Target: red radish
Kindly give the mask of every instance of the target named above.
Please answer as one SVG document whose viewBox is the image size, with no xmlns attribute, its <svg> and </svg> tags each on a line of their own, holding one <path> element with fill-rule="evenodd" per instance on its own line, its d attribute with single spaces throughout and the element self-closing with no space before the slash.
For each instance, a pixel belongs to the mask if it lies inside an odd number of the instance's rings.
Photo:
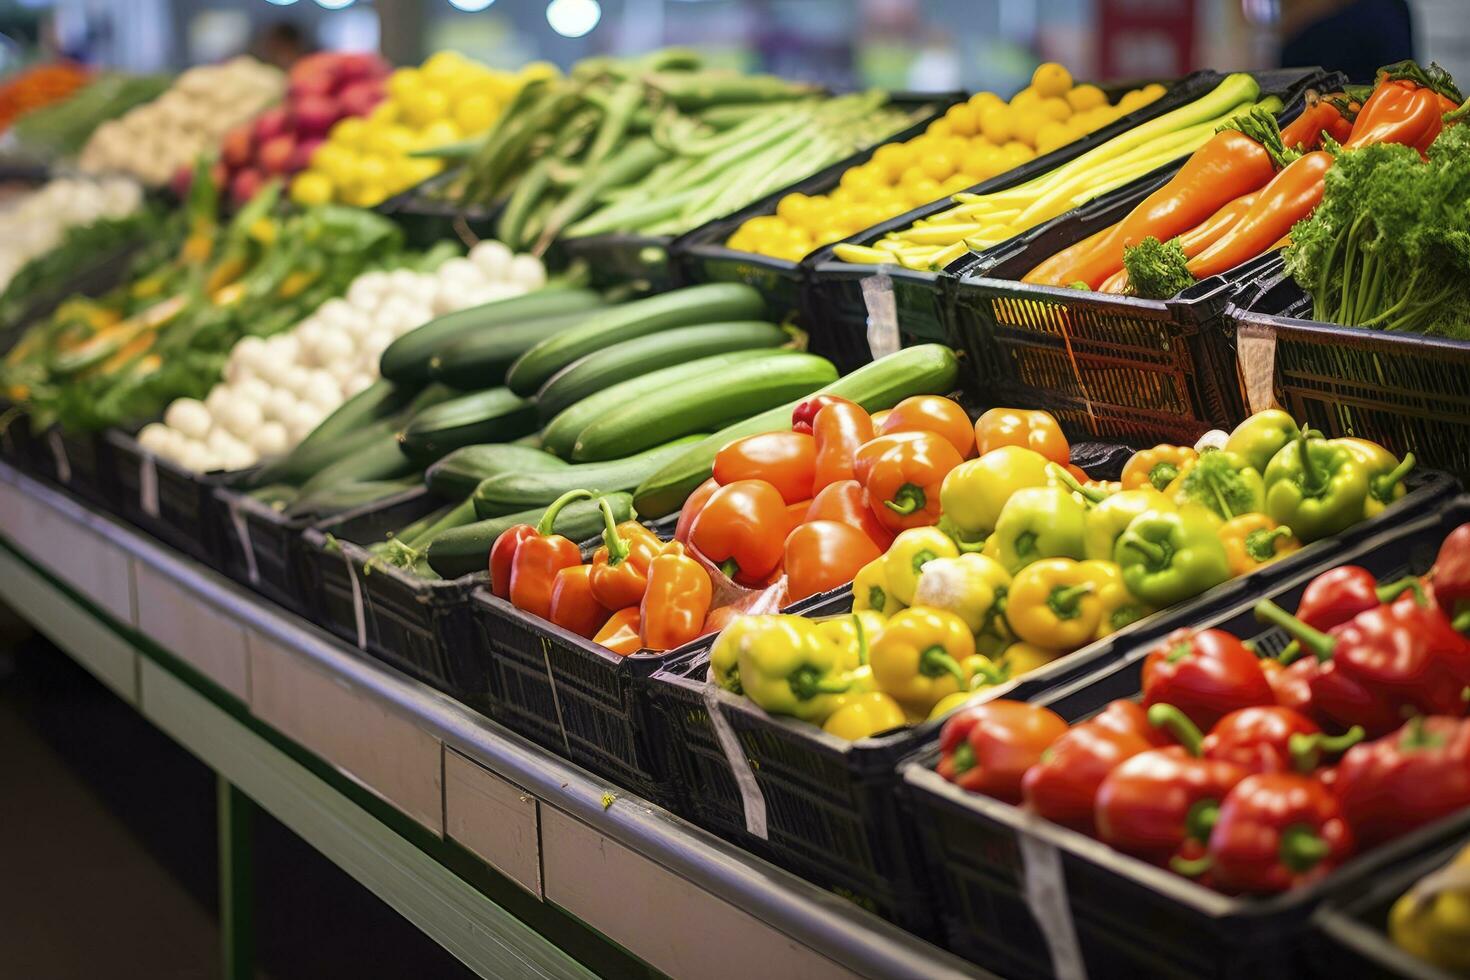
<svg viewBox="0 0 1470 980">
<path fill-rule="evenodd" d="M 225 165 L 233 169 L 245 166 L 250 162 L 253 145 L 252 140 L 252 135 L 248 126 L 241 125 L 226 133 L 221 146 L 221 158 Z"/>
<path fill-rule="evenodd" d="M 232 202 L 237 206 L 242 205 L 250 200 L 260 189 L 266 180 L 259 171 L 251 168 L 239 170 L 230 182 L 230 193 Z"/>
<path fill-rule="evenodd" d="M 270 174 L 279 175 L 290 173 L 296 147 L 295 137 L 288 133 L 276 137 L 261 146 L 257 156 L 257 163 L 262 170 Z"/>
<path fill-rule="evenodd" d="M 183 164 L 176 169 L 170 181 L 171 192 L 178 198 L 183 198 L 187 195 L 193 181 L 193 167 L 188 164 Z"/>
<path fill-rule="evenodd" d="M 382 85 L 378 80 L 364 79 L 353 83 L 343 89 L 338 96 L 339 103 L 345 115 L 366 116 L 382 99 L 384 94 Z"/>
<path fill-rule="evenodd" d="M 341 108 L 335 100 L 323 97 L 311 96 L 301 98 L 294 103 L 294 113 L 298 135 L 303 137 L 324 135 L 342 115 Z"/>
<path fill-rule="evenodd" d="M 388 73 L 388 64 L 374 54 L 366 52 L 351 52 L 340 55 L 337 65 L 337 70 L 344 83 L 360 79 L 380 78 Z"/>
<path fill-rule="evenodd" d="M 288 101 L 293 103 L 309 98 L 322 98 L 329 97 L 336 86 L 336 74 L 329 71 L 317 71 L 300 77 L 291 81 L 288 91 Z"/>
<path fill-rule="evenodd" d="M 284 106 L 276 106 L 261 113 L 255 120 L 254 129 L 255 138 L 258 143 L 262 144 L 284 133 L 288 132 L 291 122 L 290 114 Z"/>
<path fill-rule="evenodd" d="M 210 171 L 212 183 L 216 189 L 221 191 L 228 188 L 230 177 L 230 172 L 228 167 L 221 161 L 216 161 L 212 166 Z"/>
<path fill-rule="evenodd" d="M 296 143 L 289 167 L 290 172 L 298 172 L 309 167 L 312 156 L 325 140 L 319 137 L 303 139 Z"/>
</svg>

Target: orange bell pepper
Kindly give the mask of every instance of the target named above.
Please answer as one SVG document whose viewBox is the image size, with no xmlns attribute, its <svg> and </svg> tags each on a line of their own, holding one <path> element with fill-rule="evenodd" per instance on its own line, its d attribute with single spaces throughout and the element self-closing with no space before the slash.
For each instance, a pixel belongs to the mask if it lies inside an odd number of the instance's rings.
<svg viewBox="0 0 1470 980">
<path fill-rule="evenodd" d="M 712 585 L 708 574 L 698 562 L 686 554 L 683 544 L 671 541 L 650 564 L 647 589 L 640 607 L 640 635 L 643 646 L 654 651 L 669 650 L 689 642 L 701 635 L 712 598 Z"/>
<path fill-rule="evenodd" d="M 816 441 L 812 435 L 791 431 L 776 431 L 742 438 L 728 444 L 716 455 L 713 465 L 713 478 L 722 485 L 744 480 L 762 480 L 776 488 L 787 503 L 811 499 L 816 459 Z"/>
<path fill-rule="evenodd" d="M 592 566 L 579 564 L 574 566 L 562 568 L 554 577 L 551 593 L 548 619 L 554 624 L 586 638 L 591 638 L 597 634 L 610 615 L 610 610 L 597 601 L 592 591 L 591 582 Z"/>
<path fill-rule="evenodd" d="M 811 502 L 804 516 L 805 521 L 835 521 L 859 529 L 881 550 L 886 551 L 894 538 L 894 533 L 878 520 L 869 505 L 862 486 L 853 478 L 832 483 L 821 490 Z"/>
<path fill-rule="evenodd" d="M 864 486 L 871 508 L 882 524 L 894 531 L 937 523 L 941 512 L 940 489 L 946 475 L 963 462 L 961 455 L 945 437 L 934 433 L 915 433 L 919 438 L 901 442 L 884 451 L 866 470 Z M 880 437 L 872 442 L 896 438 L 896 434 Z"/>
<path fill-rule="evenodd" d="M 982 456 L 994 449 L 1011 445 L 1028 448 L 1061 465 L 1068 464 L 1070 457 L 1070 447 L 1055 418 L 1048 411 L 993 408 L 982 414 L 975 424 L 975 434 L 978 454 Z"/>
<path fill-rule="evenodd" d="M 674 539 L 684 543 L 688 542 L 689 533 L 695 518 L 713 493 L 720 488 L 720 483 L 712 477 L 697 487 L 685 501 L 676 524 Z"/>
<path fill-rule="evenodd" d="M 547 619 L 551 610 L 552 591 L 557 573 L 563 569 L 581 565 L 581 554 L 578 545 L 563 536 L 551 533 L 556 517 L 564 506 L 574 500 L 590 498 L 592 494 L 586 490 L 573 490 L 564 494 L 548 507 L 532 535 L 526 537 L 514 551 L 509 580 L 509 599 L 517 608 Z"/>
<path fill-rule="evenodd" d="M 805 522 L 807 513 L 812 503 L 810 499 L 786 505 L 785 511 L 785 531 L 788 535 L 798 527 Z"/>
<path fill-rule="evenodd" d="M 606 498 L 599 501 L 605 521 L 604 544 L 594 552 L 590 569 L 590 588 L 593 598 L 607 610 L 616 610 L 635 605 L 640 602 L 646 588 L 648 566 L 662 548 L 662 542 L 642 525 L 635 521 L 616 522 Z"/>
<path fill-rule="evenodd" d="M 1279 525 L 1264 513 L 1241 514 L 1220 526 L 1219 534 L 1226 551 L 1228 565 L 1232 575 L 1244 575 L 1300 549 L 1302 545 L 1289 527 Z"/>
<path fill-rule="evenodd" d="M 951 399 L 932 395 L 920 395 L 903 399 L 886 417 L 881 430 L 882 434 L 918 431 L 932 432 L 943 436 L 955 449 L 962 459 L 968 457 L 975 446 L 975 432 L 964 409 Z"/>
<path fill-rule="evenodd" d="M 787 529 L 786 504 L 774 486 L 762 480 L 741 480 L 723 486 L 712 495 L 693 522 L 689 540 L 690 546 L 721 569 L 727 577 L 742 585 L 753 586 L 762 584 L 780 562 Z"/>
<path fill-rule="evenodd" d="M 828 404 L 819 411 L 813 423 L 816 451 L 815 469 L 810 491 L 814 497 L 831 484 L 853 479 L 854 456 L 857 450 L 875 435 L 871 418 L 861 406 L 848 402 Z"/>
<path fill-rule="evenodd" d="M 783 560 L 788 582 L 788 601 L 794 601 L 850 583 L 865 565 L 879 558 L 882 552 L 862 531 L 847 524 L 829 520 L 819 520 L 806 523 L 794 530 L 786 540 Z"/>
<path fill-rule="evenodd" d="M 1198 459 L 1198 453 L 1191 447 L 1161 444 L 1151 449 L 1137 452 L 1126 463 L 1120 475 L 1123 489 L 1143 489 L 1150 488 L 1162 491 L 1186 470 L 1186 465 Z"/>
<path fill-rule="evenodd" d="M 594 641 L 620 656 L 629 656 L 643 647 L 639 626 L 640 622 L 640 608 L 636 605 L 618 611 L 611 616 L 593 638 Z"/>
<path fill-rule="evenodd" d="M 917 431 L 877 435 L 861 446 L 854 455 L 854 479 L 861 484 L 865 484 L 868 476 L 879 457 L 899 445 L 925 442 L 932 434 Z"/>
</svg>

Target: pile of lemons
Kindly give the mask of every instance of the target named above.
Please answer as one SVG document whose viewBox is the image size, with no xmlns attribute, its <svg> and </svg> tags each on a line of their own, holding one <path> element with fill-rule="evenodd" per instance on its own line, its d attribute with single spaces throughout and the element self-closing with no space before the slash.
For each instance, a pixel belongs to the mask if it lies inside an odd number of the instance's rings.
<svg viewBox="0 0 1470 980">
<path fill-rule="evenodd" d="M 313 153 L 309 167 L 294 178 L 290 191 L 294 200 L 305 205 L 334 201 L 365 207 L 371 207 L 443 170 L 443 160 L 409 156 L 411 152 L 449 145 L 487 132 L 525 82 L 558 74 L 556 67 L 544 62 L 531 63 L 514 73 L 495 70 L 449 50 L 431 55 L 421 66 L 396 69 L 387 79 L 387 95 L 366 118 L 345 117 L 334 125 L 327 138 Z"/>
<path fill-rule="evenodd" d="M 779 201 L 775 215 L 756 216 L 743 223 L 725 243 L 730 248 L 798 262 L 815 248 L 840 240 L 926 204 L 981 183 L 1072 142 L 1159 98 L 1166 89 L 1156 83 L 1126 93 L 1113 105 L 1096 85 L 1075 83 L 1065 66 L 1049 62 L 1037 67 L 1030 83 L 1007 102 L 991 92 L 981 92 L 951 107 L 921 134 L 907 141 L 880 146 L 868 162 L 846 169 L 833 192 L 822 195 L 788 194 Z"/>
</svg>

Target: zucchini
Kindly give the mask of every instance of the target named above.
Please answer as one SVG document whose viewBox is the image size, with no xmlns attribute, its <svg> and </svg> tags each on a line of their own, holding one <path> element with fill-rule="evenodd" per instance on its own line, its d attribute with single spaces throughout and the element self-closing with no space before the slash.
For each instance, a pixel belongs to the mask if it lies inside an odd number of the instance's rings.
<svg viewBox="0 0 1470 980">
<path fill-rule="evenodd" d="M 542 386 L 536 397 L 541 419 L 548 420 L 578 401 L 615 384 L 659 369 L 734 350 L 778 347 L 790 341 L 790 335 L 778 326 L 761 322 L 747 321 L 684 327 L 622 342 L 583 357 L 559 371 Z"/>
<path fill-rule="evenodd" d="M 608 413 L 642 397 L 648 392 L 693 378 L 708 378 L 731 366 L 748 361 L 780 356 L 783 352 L 772 348 L 758 348 L 713 355 L 688 363 L 665 368 L 640 377 L 630 379 L 590 395 L 561 412 L 546 425 L 542 432 L 542 448 L 563 458 L 570 458 L 576 441 L 583 430 Z"/>
<path fill-rule="evenodd" d="M 447 401 L 415 415 L 405 428 L 400 439 L 403 451 L 410 458 L 426 463 L 436 460 L 451 451 L 467 445 L 513 440 L 536 430 L 538 422 L 534 403 L 513 394 L 506 388 L 501 387 L 466 395 Z"/>
<path fill-rule="evenodd" d="M 318 515 L 325 516 L 373 504 L 405 491 L 418 489 L 419 485 L 417 477 L 412 475 L 395 479 L 368 480 L 334 484 L 302 493 L 283 512 L 289 518 Z"/>
<path fill-rule="evenodd" d="M 582 357 L 615 343 L 679 327 L 702 323 L 755 319 L 763 315 L 765 305 L 760 293 L 746 284 L 718 283 L 689 287 L 611 308 L 589 318 L 586 324 L 560 333 L 537 344 L 518 359 L 507 373 L 506 384 L 516 393 L 528 396 L 534 393 L 556 372 Z"/>
<path fill-rule="evenodd" d="M 591 311 L 603 305 L 601 297 L 590 289 L 544 288 L 531 293 L 461 310 L 435 318 L 394 340 L 384 351 L 380 360 L 380 375 L 390 381 L 405 382 L 429 380 L 428 366 L 433 356 L 453 341 L 496 326 L 520 323 L 532 318 L 542 318 L 582 311 Z"/>
<path fill-rule="evenodd" d="M 820 391 L 851 399 L 871 412 L 892 407 L 906 397 L 921 394 L 945 394 L 953 391 L 958 377 L 958 364 L 953 351 L 941 345 L 929 344 L 909 348 L 862 367 Z M 635 493 L 635 506 L 643 517 L 661 517 L 678 510 L 690 493 L 711 474 L 714 456 L 731 441 L 750 435 L 790 428 L 790 413 L 800 401 L 784 405 L 719 431 L 686 451 L 638 487 Z"/>
<path fill-rule="evenodd" d="M 452 500 L 467 497 L 486 478 L 506 472 L 522 472 L 563 467 L 569 464 L 555 456 L 537 448 L 508 443 L 464 446 L 445 455 L 426 470 L 425 482 L 430 492 L 438 497 Z"/>
<path fill-rule="evenodd" d="M 504 383 L 506 372 L 516 359 L 536 344 L 556 334 L 587 321 L 588 312 L 582 311 L 499 325 L 463 336 L 443 347 L 431 357 L 427 369 L 429 376 L 450 385 L 471 390 Z"/>
<path fill-rule="evenodd" d="M 569 490 L 586 489 L 596 494 L 629 491 L 698 442 L 703 437 L 690 436 L 621 460 L 572 466 L 535 473 L 509 473 L 492 477 L 480 483 L 474 494 L 476 514 L 483 519 L 536 507 L 546 507 Z"/>
<path fill-rule="evenodd" d="M 377 436 L 373 442 L 319 471 L 302 485 L 301 497 L 309 496 L 321 490 L 369 481 L 395 480 L 420 470 L 400 449 L 398 433 L 391 431 Z"/>
<path fill-rule="evenodd" d="M 445 579 L 488 570 L 488 555 L 495 541 L 505 530 L 520 524 L 537 525 L 546 510 L 542 506 L 458 526 L 438 534 L 427 548 L 428 565 Z M 558 512 L 552 531 L 576 542 L 588 540 L 598 535 L 606 525 L 596 499 L 571 501 Z M 631 495 L 625 492 L 604 494 L 618 522 L 632 517 Z"/>
<path fill-rule="evenodd" d="M 627 402 L 586 427 L 577 438 L 572 455 L 580 463 L 624 457 L 675 437 L 698 431 L 713 431 L 799 398 L 837 380 L 838 372 L 830 362 L 816 355 L 784 351 L 778 356 L 762 358 L 731 366 L 712 377 L 697 377 L 648 391 L 642 398 Z"/>
</svg>

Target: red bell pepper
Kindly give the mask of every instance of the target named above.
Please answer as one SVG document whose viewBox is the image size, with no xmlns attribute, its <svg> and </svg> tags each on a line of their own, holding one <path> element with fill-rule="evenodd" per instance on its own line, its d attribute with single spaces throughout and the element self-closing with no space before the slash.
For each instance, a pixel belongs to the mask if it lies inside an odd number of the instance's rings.
<svg viewBox="0 0 1470 980">
<path fill-rule="evenodd" d="M 1454 627 L 1462 632 L 1470 627 L 1470 584 L 1470 522 L 1459 526 L 1447 536 L 1442 544 L 1428 577 L 1437 600 L 1452 618 Z"/>
<path fill-rule="evenodd" d="M 1315 629 L 1325 631 L 1348 621 L 1360 613 L 1374 608 L 1392 600 L 1414 586 L 1413 578 L 1401 580 L 1386 586 L 1379 586 L 1374 576 L 1361 566 L 1346 565 L 1334 568 L 1315 577 L 1304 591 L 1296 612 L 1297 617 Z"/>
<path fill-rule="evenodd" d="M 1319 724 L 1324 720 L 1319 715 L 1312 701 L 1310 679 L 1316 672 L 1316 663 L 1314 659 L 1299 660 L 1288 666 L 1273 658 L 1260 659 L 1261 666 L 1278 704 L 1301 713 Z"/>
<path fill-rule="evenodd" d="M 963 708 L 946 721 L 940 735 L 941 757 L 935 769 L 942 777 L 971 792 L 983 793 L 1010 803 L 1019 803 L 1022 798 L 1022 780 L 1027 770 L 1038 762 L 1045 751 L 1068 731 L 1067 723 L 1052 711 L 1041 706 L 1002 699 Z"/>
<path fill-rule="evenodd" d="M 1143 703 L 1146 707 L 1165 702 L 1175 707 L 1201 728 L 1210 729 L 1225 715 L 1240 708 L 1275 703 L 1275 695 L 1255 655 L 1234 636 L 1224 631 L 1180 629 L 1172 633 L 1147 655 L 1142 671 Z"/>
<path fill-rule="evenodd" d="M 878 521 L 869 504 L 862 486 L 855 480 L 842 480 L 830 484 L 824 488 L 813 498 L 804 516 L 805 521 L 829 520 L 849 525 L 862 531 L 882 551 L 886 551 L 894 539 L 894 533 Z"/>
<path fill-rule="evenodd" d="M 1336 791 L 1352 830 L 1364 847 L 1396 837 L 1470 805 L 1470 719 L 1418 716 L 1388 736 L 1350 748 L 1337 768 Z"/>
<path fill-rule="evenodd" d="M 798 404 L 792 414 L 792 431 L 809 435 L 813 434 L 815 418 L 822 408 L 828 405 L 838 403 L 853 403 L 839 396 L 828 394 L 820 394 L 807 399 Z"/>
<path fill-rule="evenodd" d="M 812 435 L 793 432 L 771 432 L 741 438 L 727 445 L 716 455 L 713 465 L 713 478 L 723 486 L 742 480 L 761 480 L 774 486 L 788 504 L 811 499 L 816 460 L 816 442 Z"/>
<path fill-rule="evenodd" d="M 509 599 L 516 607 L 542 618 L 550 617 L 552 590 L 557 575 L 562 569 L 581 565 L 581 553 L 577 543 L 552 532 L 556 518 L 564 506 L 574 500 L 590 498 L 592 494 L 586 490 L 573 490 L 564 494 L 549 506 L 531 535 L 526 537 L 514 551 L 509 578 Z M 501 535 L 512 533 L 514 527 Z"/>
<path fill-rule="evenodd" d="M 1230 761 L 1202 758 L 1198 732 L 1175 706 L 1157 703 L 1149 709 L 1149 720 L 1167 728 L 1184 740 L 1184 745 L 1147 751 L 1125 760 L 1108 774 L 1097 790 L 1095 817 L 1099 838 L 1117 849 L 1161 865 L 1197 857 L 1213 826 L 1221 800 L 1249 771 Z"/>
<path fill-rule="evenodd" d="M 1176 862 L 1174 869 L 1183 873 L 1209 871 L 1214 886 L 1232 893 L 1274 894 L 1308 883 L 1329 873 L 1353 852 L 1354 837 L 1335 797 L 1320 781 L 1295 773 L 1261 773 L 1243 779 L 1225 796 L 1209 839 L 1207 854 L 1200 862 Z"/>
<path fill-rule="evenodd" d="M 522 543 L 536 535 L 537 531 L 534 526 L 527 524 L 518 524 L 509 528 L 496 538 L 489 555 L 489 568 L 491 589 L 493 594 L 503 599 L 509 599 L 511 574 L 515 555 Z"/>
<path fill-rule="evenodd" d="M 1167 731 L 1150 723 L 1146 709 L 1135 701 L 1124 699 L 1119 699 L 1111 702 L 1100 712 L 1087 721 L 1114 731 L 1130 733 L 1140 736 L 1153 747 L 1167 747 L 1175 743 Z"/>
<path fill-rule="evenodd" d="M 711 495 L 692 524 L 689 543 L 700 554 L 721 568 L 726 576 L 743 585 L 754 586 L 762 584 L 779 565 L 787 531 L 786 504 L 774 486 L 762 480 L 741 480 L 723 486 Z"/>
<path fill-rule="evenodd" d="M 871 418 L 861 406 L 848 402 L 836 402 L 823 407 L 818 413 L 813 423 L 813 434 L 815 441 L 815 459 L 813 479 L 809 488 L 810 496 L 815 497 L 828 486 L 853 479 L 854 458 L 859 448 L 874 437 L 875 433 Z"/>
<path fill-rule="evenodd" d="M 1153 744 L 1138 732 L 1118 728 L 1095 719 L 1074 726 L 1043 753 L 1039 762 L 1027 769 L 1022 781 L 1023 796 L 1027 805 L 1042 817 L 1090 834 L 1095 832 L 1094 815 L 1097 792 L 1104 779 L 1123 761 L 1153 748 Z"/>
<path fill-rule="evenodd" d="M 1288 706 L 1249 706 L 1230 713 L 1220 720 L 1202 741 L 1204 757 L 1231 761 L 1253 772 L 1296 772 L 1309 773 L 1316 769 L 1323 754 L 1339 754 L 1365 737 L 1362 728 L 1355 728 L 1342 736 L 1332 737 L 1325 735 L 1314 721 Z"/>
<path fill-rule="evenodd" d="M 828 520 L 807 521 L 792 531 L 785 541 L 783 563 L 787 577 L 788 601 L 794 601 L 850 583 L 862 568 L 882 556 L 878 547 L 860 530 L 849 525 Z"/>
<path fill-rule="evenodd" d="M 891 445 L 864 467 L 864 475 L 860 477 L 873 512 L 884 526 L 895 532 L 909 528 L 936 524 L 940 516 L 940 491 L 944 478 L 964 460 L 945 436 L 929 432 L 887 434 L 871 440 L 859 452 L 885 440 L 904 439 Z"/>
<path fill-rule="evenodd" d="M 1465 713 L 1464 689 L 1470 685 L 1470 641 L 1456 633 L 1440 609 L 1418 600 L 1401 601 L 1371 609 L 1334 628 L 1330 635 L 1314 629 L 1267 599 L 1256 606 L 1257 619 L 1283 627 L 1318 661 L 1309 678 L 1314 710 L 1344 728 L 1358 723 L 1372 738 L 1396 729 L 1405 716 L 1415 713 L 1457 715 Z"/>
</svg>

